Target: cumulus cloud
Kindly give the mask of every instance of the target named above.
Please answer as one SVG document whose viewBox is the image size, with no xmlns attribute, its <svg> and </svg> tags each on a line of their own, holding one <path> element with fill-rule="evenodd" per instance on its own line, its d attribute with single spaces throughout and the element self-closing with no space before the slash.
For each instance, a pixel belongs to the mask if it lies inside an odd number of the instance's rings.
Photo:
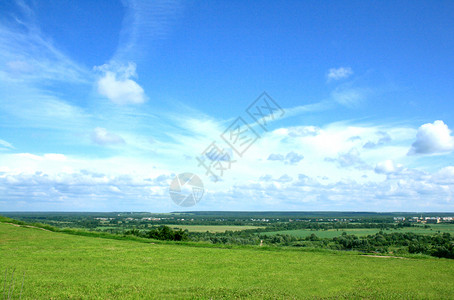
<svg viewBox="0 0 454 300">
<path fill-rule="evenodd" d="M 301 161 L 304 157 L 303 155 L 297 153 L 292 151 L 287 154 L 285 158 L 285 161 L 290 164 L 296 164 Z"/>
<path fill-rule="evenodd" d="M 419 127 L 416 137 L 416 141 L 412 144 L 411 148 L 408 153 L 409 155 L 422 154 L 439 154 L 446 153 L 450 152 L 454 150 L 454 137 L 451 135 L 451 131 L 445 123 L 440 120 L 438 120 L 433 123 L 426 123 Z"/>
<path fill-rule="evenodd" d="M 285 174 L 281 176 L 278 178 L 274 179 L 272 175 L 268 174 L 264 175 L 259 177 L 259 182 L 271 182 L 286 183 L 290 182 L 294 179 L 292 177 L 287 174 Z"/>
<path fill-rule="evenodd" d="M 302 174 L 298 174 L 297 179 L 292 181 L 282 180 L 269 180 L 270 176 L 266 176 L 265 180 L 257 182 L 246 182 L 235 186 L 228 192 L 233 199 L 237 195 L 250 198 L 250 206 L 256 205 L 256 209 L 272 209 L 273 205 L 281 205 L 294 209 L 332 210 L 336 207 L 340 210 L 357 210 L 360 206 L 362 210 L 377 211 L 384 211 L 427 210 L 429 204 L 432 211 L 452 211 L 452 194 L 454 190 L 454 181 L 440 183 L 436 182 L 430 174 L 413 170 L 407 170 L 379 181 L 344 179 L 329 182 L 321 183 L 315 178 Z M 444 173 L 451 173 L 450 170 L 443 170 Z M 222 193 L 216 193 L 220 196 L 226 196 Z"/>
<path fill-rule="evenodd" d="M 353 70 L 349 67 L 342 67 L 338 68 L 332 68 L 328 70 L 327 76 L 328 80 L 338 80 L 347 78 L 353 74 Z"/>
<path fill-rule="evenodd" d="M 272 180 L 272 176 L 269 174 L 268 174 L 261 176 L 259 179 L 259 181 L 270 181 Z"/>
<path fill-rule="evenodd" d="M 292 184 L 295 186 L 320 186 L 320 183 L 315 179 L 308 176 L 304 174 L 298 174 L 298 180 Z"/>
<path fill-rule="evenodd" d="M 396 164 L 391 160 L 385 160 L 387 161 L 380 162 L 376 165 L 375 170 L 376 173 L 381 174 L 388 174 L 397 173 L 403 170 L 403 165 L 401 164 Z"/>
<path fill-rule="evenodd" d="M 127 66 L 105 65 L 99 67 L 95 67 L 95 70 L 101 71 L 104 75 L 97 81 L 98 92 L 109 99 L 113 102 L 120 105 L 129 104 L 142 104 L 146 99 L 143 88 L 135 81 L 131 78 L 137 77 L 136 70 L 136 65 L 129 62 Z"/>
<path fill-rule="evenodd" d="M 101 145 L 109 145 L 124 144 L 125 142 L 123 138 L 120 136 L 109 132 L 104 128 L 98 127 L 96 128 L 95 128 L 91 135 L 91 138 L 94 143 Z"/>
<path fill-rule="evenodd" d="M 344 153 L 339 153 L 337 158 L 328 158 L 330 157 L 325 158 L 325 161 L 337 163 L 339 167 L 346 168 L 350 167 L 354 167 L 358 169 L 369 169 L 370 167 L 362 160 L 360 156 L 360 152 L 355 148 L 351 148 L 348 152 Z"/>
<path fill-rule="evenodd" d="M 290 182 L 294 179 L 287 174 L 285 174 L 283 175 L 276 180 L 277 182 L 286 183 Z"/>
<path fill-rule="evenodd" d="M 454 166 L 448 166 L 443 168 L 437 172 L 432 176 L 432 179 L 435 183 L 440 184 L 454 184 Z"/>
<path fill-rule="evenodd" d="M 25 203 L 27 209 L 41 209 L 46 206 L 66 210 L 77 208 L 82 209 L 88 209 L 101 208 L 106 210 L 113 209 L 124 210 L 132 207 L 136 209 L 153 206 L 155 208 L 165 209 L 165 204 L 168 198 L 168 193 L 169 178 L 166 174 L 152 178 L 146 178 L 141 176 L 117 175 L 105 175 L 85 170 L 80 172 L 62 173 L 45 172 L 23 173 L 6 172 L 2 175 L 0 169 L 0 184 L 3 188 L 0 192 L 0 197 L 8 200 L 8 205 L 0 205 L 1 209 L 9 208 L 24 209 L 21 203 Z"/>
<path fill-rule="evenodd" d="M 293 165 L 298 163 L 299 162 L 303 159 L 304 159 L 304 156 L 295 152 L 292 151 L 288 153 L 285 156 L 281 154 L 271 154 L 269 155 L 268 160 L 275 161 L 283 161 L 284 163 Z"/>
<path fill-rule="evenodd" d="M 321 183 L 316 178 L 302 174 L 298 174 L 297 179 L 286 182 L 279 182 L 275 180 L 269 180 L 270 176 L 266 176 L 262 181 L 257 182 L 253 181 L 235 185 L 226 192 L 216 192 L 212 199 L 227 198 L 234 204 L 244 210 L 275 210 L 284 206 L 295 210 L 331 210 L 335 209 L 342 210 L 394 211 L 452 211 L 453 203 L 454 181 L 440 183 L 435 181 L 430 174 L 414 170 L 407 170 L 393 176 L 387 176 L 385 180 L 374 181 L 366 180 L 343 179 Z M 239 200 L 245 198 L 249 199 L 247 204 Z M 202 205 L 217 207 L 202 201 Z M 448 169 L 443 172 L 450 173 Z"/>
</svg>

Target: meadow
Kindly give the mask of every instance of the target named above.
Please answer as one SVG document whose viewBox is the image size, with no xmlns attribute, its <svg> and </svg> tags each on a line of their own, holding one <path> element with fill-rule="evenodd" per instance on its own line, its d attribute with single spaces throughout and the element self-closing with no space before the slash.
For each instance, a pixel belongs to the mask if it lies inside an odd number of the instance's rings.
<svg viewBox="0 0 454 300">
<path fill-rule="evenodd" d="M 237 231 L 260 228 L 260 226 L 235 225 L 229 225 L 225 226 L 221 225 L 189 225 L 171 224 L 166 225 L 174 229 L 178 229 L 187 230 L 191 232 L 207 232 L 205 231 L 216 233 L 222 233 L 226 231 Z"/>
<path fill-rule="evenodd" d="M 291 299 L 327 299 L 331 298 L 358 299 L 409 299 L 452 299 L 454 294 L 454 261 L 429 257 L 391 258 L 364 256 L 354 252 L 291 249 L 270 247 L 213 247 L 196 244 L 161 243 L 151 241 L 147 243 L 130 240 L 120 240 L 72 235 L 59 232 L 51 232 L 36 228 L 18 227 L 10 224 L 0 223 L 0 289 L 8 289 L 14 286 L 13 298 L 18 300 L 20 291 L 23 299 L 152 299 L 175 298 L 217 299 L 230 298 Z M 10 275 L 15 267 L 14 280 L 5 282 L 4 274 Z"/>
<path fill-rule="evenodd" d="M 219 233 L 223 233 L 226 231 L 237 231 L 260 228 L 260 226 L 236 225 L 195 225 L 173 224 L 162 224 L 172 228 L 173 229 L 178 229 L 187 230 L 191 232 L 204 232 Z M 111 229 L 121 229 L 121 227 L 115 226 L 98 226 L 95 230 L 103 231 L 107 231 Z M 159 226 L 158 224 L 153 226 Z M 83 229 L 82 227 L 78 229 Z"/>
<path fill-rule="evenodd" d="M 429 224 L 430 228 L 424 228 L 424 226 L 414 227 L 408 227 L 384 230 L 377 228 L 359 228 L 318 230 L 305 229 L 287 230 L 268 232 L 264 234 L 271 235 L 282 234 L 286 234 L 297 237 L 306 237 L 314 234 L 321 238 L 331 238 L 341 236 L 345 232 L 348 234 L 353 234 L 359 236 L 373 235 L 381 231 L 387 233 L 398 232 L 402 233 L 405 232 L 411 232 L 417 234 L 434 234 L 440 232 L 447 232 L 454 235 L 454 224 Z"/>
</svg>

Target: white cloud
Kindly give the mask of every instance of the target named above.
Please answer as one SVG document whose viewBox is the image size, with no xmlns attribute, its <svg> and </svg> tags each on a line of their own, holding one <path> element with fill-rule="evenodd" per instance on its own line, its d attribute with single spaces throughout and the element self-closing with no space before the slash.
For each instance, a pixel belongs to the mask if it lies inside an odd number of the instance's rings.
<svg viewBox="0 0 454 300">
<path fill-rule="evenodd" d="M 12 149 L 14 148 L 13 145 L 12 145 L 6 141 L 0 139 L 0 149 L 3 148 Z"/>
<path fill-rule="evenodd" d="M 380 131 L 376 133 L 379 137 L 378 141 L 377 142 L 369 141 L 365 144 L 364 144 L 363 148 L 368 149 L 373 149 L 384 145 L 392 141 L 392 140 L 388 133 L 381 131 Z"/>
<path fill-rule="evenodd" d="M 282 161 L 284 160 L 284 156 L 281 154 L 271 154 L 268 156 L 268 160 L 275 161 Z"/>
<path fill-rule="evenodd" d="M 286 163 L 284 164 L 289 164 L 293 165 L 296 164 L 301 161 L 304 157 L 304 156 L 293 151 L 290 152 L 285 155 L 285 157 L 281 154 L 271 154 L 269 155 L 267 160 L 274 161 L 282 161 Z"/>
<path fill-rule="evenodd" d="M 287 118 L 295 116 L 302 114 L 325 111 L 333 108 L 332 102 L 330 101 L 324 100 L 326 101 L 322 101 L 310 104 L 302 105 L 294 107 L 284 109 L 285 113 L 285 115 L 281 118 Z"/>
<path fill-rule="evenodd" d="M 416 137 L 416 141 L 413 143 L 411 148 L 408 153 L 409 155 L 418 154 L 437 154 L 446 153 L 450 152 L 454 150 L 454 138 L 451 134 L 451 131 L 445 123 L 440 120 L 438 120 L 433 123 L 426 123 L 419 127 Z"/>
<path fill-rule="evenodd" d="M 55 161 L 66 161 L 67 159 L 67 157 L 66 156 L 62 154 L 53 153 L 49 153 L 44 155 L 44 158 L 47 159 Z"/>
<path fill-rule="evenodd" d="M 124 144 L 125 142 L 123 138 L 120 136 L 109 132 L 104 128 L 98 127 L 97 126 L 92 133 L 91 137 L 92 141 L 100 145 L 107 145 Z"/>
<path fill-rule="evenodd" d="M 180 15 L 185 4 L 179 0 L 161 0 L 147 1 L 125 0 L 123 3 L 126 9 L 126 12 L 119 38 L 119 45 L 114 55 L 113 60 L 118 61 L 124 61 L 133 58 L 139 59 L 146 55 L 157 39 L 164 39 L 172 29 L 173 25 Z"/>
<path fill-rule="evenodd" d="M 320 174 L 327 173 L 331 178 L 336 168 L 322 168 L 321 173 L 316 173 L 305 165 L 306 161 L 301 162 L 301 168 L 267 168 L 266 164 L 252 167 L 256 173 L 249 173 L 232 182 L 231 177 L 239 175 L 246 167 L 225 177 L 228 184 L 211 183 L 203 179 L 208 192 L 196 208 L 202 210 L 224 209 L 253 210 L 276 210 L 280 209 L 311 210 L 373 210 L 380 211 L 413 210 L 452 211 L 453 207 L 452 196 L 454 192 L 454 167 L 447 167 L 433 174 L 405 168 L 400 172 L 396 172 L 401 166 L 393 163 L 383 163 L 383 170 L 390 173 L 385 177 L 374 174 L 374 169 L 359 172 L 370 176 L 365 181 L 350 175 L 353 168 L 339 170 L 343 175 L 333 180 L 321 180 Z M 147 209 L 155 211 L 167 211 L 180 208 L 172 206 L 168 193 L 169 183 L 173 177 L 172 172 L 154 169 L 152 160 L 145 161 L 141 158 L 129 160 L 119 158 L 87 160 L 86 158 L 79 159 L 58 154 L 35 155 L 25 154 L 4 154 L 0 156 L 0 197 L 6 200 L 5 204 L 0 204 L 0 209 L 38 209 L 51 208 L 59 210 L 116 210 Z M 24 207 L 20 207 L 19 202 L 26 198 Z M 320 169 L 320 161 L 315 164 Z M 184 171 L 193 171 L 184 167 Z M 301 174 L 302 169 L 307 175 Z"/>
<path fill-rule="evenodd" d="M 214 147 L 210 147 L 205 154 L 205 155 L 209 160 L 213 161 L 224 162 L 228 162 L 232 163 L 235 162 L 233 155 L 233 152 L 231 148 L 221 149 L 216 146 Z"/>
<path fill-rule="evenodd" d="M 443 168 L 437 172 L 432 176 L 433 181 L 440 184 L 454 184 L 454 166 L 448 166 Z"/>
<path fill-rule="evenodd" d="M 376 173 L 381 174 L 388 174 L 400 172 L 403 168 L 404 167 L 400 164 L 396 164 L 391 160 L 385 160 L 387 161 L 380 162 L 376 165 L 375 170 Z"/>
<path fill-rule="evenodd" d="M 277 182 L 286 183 L 290 182 L 294 179 L 287 174 L 285 174 L 283 175 L 278 179 L 276 180 Z"/>
<path fill-rule="evenodd" d="M 292 151 L 288 153 L 287 154 L 285 158 L 286 163 L 293 164 L 291 165 L 296 164 L 301 161 L 304 157 L 304 156 L 295 152 Z"/>
<path fill-rule="evenodd" d="M 325 158 L 325 161 L 331 162 L 335 162 L 339 165 L 338 166 L 343 168 L 354 167 L 358 169 L 369 169 L 370 167 L 362 160 L 360 156 L 360 152 L 355 148 L 351 148 L 348 152 L 344 153 L 339 153 L 337 158 Z"/>
<path fill-rule="evenodd" d="M 95 70 L 103 71 L 103 75 L 97 82 L 99 95 L 100 94 L 106 97 L 116 104 L 142 104 L 146 99 L 143 88 L 138 83 L 131 79 L 133 77 L 137 77 L 136 70 L 136 65 L 129 62 L 127 66 L 117 66 L 116 64 L 106 65 L 95 67 Z"/>
<path fill-rule="evenodd" d="M 19 9 L 15 13 L 7 14 L 0 21 L 0 63 L 2 67 L 0 71 L 0 79 L 10 82 L 21 82 L 25 81 L 35 83 L 51 80 L 58 81 L 81 82 L 87 82 L 90 75 L 86 69 L 78 64 L 58 49 L 50 38 L 44 35 L 36 22 L 33 10 L 23 1 L 15 1 Z"/>
<path fill-rule="evenodd" d="M 365 95 L 364 90 L 357 88 L 346 88 L 340 87 L 342 88 L 337 88 L 331 93 L 331 97 L 337 102 L 342 105 L 349 107 L 354 107 L 356 106 L 364 99 Z"/>
<path fill-rule="evenodd" d="M 292 137 L 298 137 L 311 136 L 315 136 L 319 134 L 320 132 L 320 128 L 315 126 L 299 126 L 295 127 L 290 127 L 288 130 L 288 135 Z"/>
<path fill-rule="evenodd" d="M 172 172 L 155 167 L 155 162 L 150 159 L 116 157 L 92 159 L 74 157 L 56 153 L 41 155 L 23 153 L 21 154 L 0 154 L 0 199 L 7 199 L 4 204 L 0 204 L 0 210 L 37 210 L 41 209 L 70 210 L 109 210 L 148 209 L 154 211 L 162 211 L 169 210 L 169 202 L 168 187 L 173 176 Z M 23 201 L 24 206 L 19 206 L 19 201 Z"/>
<path fill-rule="evenodd" d="M 275 210 L 284 207 L 297 210 L 334 210 L 397 211 L 452 211 L 453 206 L 452 202 L 454 187 L 454 181 L 440 183 L 436 182 L 430 174 L 413 170 L 408 170 L 393 177 L 389 175 L 385 180 L 360 182 L 348 178 L 328 183 L 320 183 L 316 178 L 298 173 L 297 179 L 293 180 L 294 176 L 285 174 L 274 180 L 270 175 L 262 176 L 256 181 L 250 181 L 235 185 L 227 191 L 214 191 L 211 198 L 203 199 L 200 203 L 204 209 L 214 209 L 225 200 L 219 199 L 228 199 L 228 204 L 244 210 Z M 240 200 L 245 198 L 249 199 L 247 204 Z M 211 199 L 218 202 L 211 204 Z"/>
<path fill-rule="evenodd" d="M 58 48 L 52 37 L 47 36 L 40 28 L 33 10 L 33 5 L 28 1 L 11 1 L 12 10 L 0 19 L 0 67 L 0 96 L 2 103 L 0 110 L 6 113 L 8 117 L 2 119 L 2 125 L 6 123 L 15 126 L 20 123 L 21 128 L 38 127 L 55 128 L 59 130 L 66 128 L 76 129 L 80 127 L 84 120 L 85 112 L 71 101 L 73 92 L 65 95 L 66 91 L 74 89 L 77 84 L 77 89 L 88 87 L 92 83 L 93 73 L 67 55 Z"/>
<path fill-rule="evenodd" d="M 308 126 L 299 126 L 277 129 L 266 134 L 248 151 L 246 157 L 239 160 L 237 165 L 227 172 L 225 176 L 226 181 L 230 183 L 232 178 L 248 178 L 264 176 L 271 173 L 274 177 L 283 175 L 284 170 L 290 176 L 296 178 L 298 172 L 302 171 L 316 178 L 328 177 L 323 182 L 334 182 L 349 178 L 363 183 L 369 180 L 376 181 L 383 180 L 383 176 L 374 172 L 374 168 L 378 163 L 388 159 L 409 165 L 411 165 L 411 158 L 406 156 L 409 142 L 415 134 L 416 130 L 411 128 L 382 125 L 378 126 L 366 125 L 356 125 L 349 122 L 336 122 L 310 131 Z M 297 163 L 298 168 L 285 168 L 285 159 L 290 149 L 299 155 L 304 154 L 304 159 Z M 379 147 L 368 149 L 362 147 L 368 141 L 377 142 L 383 139 Z"/>
<path fill-rule="evenodd" d="M 333 123 L 320 128 L 302 127 L 281 128 L 267 133 L 230 169 L 226 171 L 221 182 L 213 183 L 194 159 L 187 160 L 182 154 L 199 155 L 222 129 L 222 124 L 197 118 L 200 122 L 196 122 L 184 133 L 188 121 L 177 125 L 182 127 L 181 136 L 172 131 L 172 141 L 166 141 L 161 137 L 157 138 L 147 153 L 134 147 L 134 135 L 123 130 L 118 132 L 110 125 L 93 130 L 92 138 L 94 142 L 104 145 L 128 142 L 115 157 L 97 159 L 79 158 L 55 154 L 39 155 L 26 154 L 16 155 L 0 153 L 0 167 L 10 168 L 0 178 L 4 177 L 4 190 L 0 189 L 0 195 L 7 199 L 8 205 L 0 206 L 9 209 L 18 209 L 14 201 L 30 193 L 27 207 L 36 208 L 54 207 L 53 202 L 59 201 L 58 207 L 82 209 L 92 208 L 109 210 L 133 208 L 170 210 L 175 209 L 168 195 L 168 180 L 150 181 L 147 173 L 152 172 L 154 177 L 164 174 L 191 172 L 200 176 L 209 191 L 196 208 L 201 210 L 218 209 L 259 210 L 296 209 L 305 210 L 309 209 L 396 210 L 412 207 L 419 210 L 426 203 L 433 209 L 453 209 L 445 202 L 454 193 L 453 179 L 441 181 L 452 172 L 448 168 L 432 179 L 430 174 L 411 172 L 404 169 L 399 173 L 398 161 L 410 166 L 414 158 L 407 156 L 409 142 L 415 136 L 416 130 L 389 126 L 354 125 L 348 122 Z M 370 141 L 375 143 L 388 136 L 391 140 L 378 148 L 363 149 L 364 142 Z M 289 167 L 291 162 L 300 159 L 302 152 L 304 156 L 295 167 Z M 158 204 L 148 201 L 154 196 L 162 202 Z M 332 157 L 336 164 L 325 161 L 325 157 Z M 128 199 L 140 199 L 140 204 L 134 204 Z M 143 141 L 148 145 L 148 134 Z M 390 159 L 392 163 L 380 163 Z M 251 199 L 244 203 L 243 198 Z M 105 201 L 111 197 L 113 202 Z"/>
<path fill-rule="evenodd" d="M 119 209 L 123 210 L 132 208 L 139 209 L 145 207 L 156 210 L 166 210 L 168 194 L 168 181 L 166 177 L 159 176 L 154 178 L 138 176 L 118 175 L 111 175 L 96 176 L 86 171 L 78 171 L 69 173 L 55 172 L 40 172 L 30 173 L 18 173 L 6 172 L 6 174 L 0 174 L 0 185 L 5 188 L 0 189 L 0 198 L 8 200 L 6 205 L 0 205 L 0 209 L 7 209 L 36 210 L 51 207 L 57 210 L 93 209 L 97 210 L 102 209 L 106 210 Z M 25 206 L 21 206 L 21 201 L 26 198 Z"/>
<path fill-rule="evenodd" d="M 338 80 L 347 78 L 353 74 L 353 70 L 349 67 L 342 67 L 338 68 L 333 68 L 329 69 L 327 76 L 328 80 Z"/>
</svg>

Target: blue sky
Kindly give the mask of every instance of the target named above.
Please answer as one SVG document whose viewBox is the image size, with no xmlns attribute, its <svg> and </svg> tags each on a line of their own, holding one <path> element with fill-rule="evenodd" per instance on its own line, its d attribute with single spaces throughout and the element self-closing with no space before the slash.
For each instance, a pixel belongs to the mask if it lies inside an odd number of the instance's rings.
<svg viewBox="0 0 454 300">
<path fill-rule="evenodd" d="M 190 172 L 200 176 L 206 192 L 200 202 L 189 210 L 344 210 L 367 211 L 454 211 L 454 139 L 451 130 L 454 126 L 454 55 L 454 3 L 450 1 L 396 1 L 376 2 L 354 1 L 152 1 L 126 1 L 4 1 L 0 3 L 0 185 L 0 211 L 24 210 L 83 211 L 146 211 L 163 212 L 183 210 L 169 198 L 169 184 L 177 173 Z M 220 136 L 239 116 L 257 133 L 258 139 L 240 156 Z M 245 111 L 265 91 L 285 113 L 270 119 L 264 130 Z M 220 177 L 209 176 L 196 160 L 204 156 L 211 163 L 220 161 L 201 154 L 214 141 L 234 162 Z"/>
</svg>

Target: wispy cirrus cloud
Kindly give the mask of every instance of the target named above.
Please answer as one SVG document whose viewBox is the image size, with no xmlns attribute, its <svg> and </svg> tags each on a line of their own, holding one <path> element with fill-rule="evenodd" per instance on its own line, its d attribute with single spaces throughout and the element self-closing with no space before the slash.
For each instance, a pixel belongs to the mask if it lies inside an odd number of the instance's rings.
<svg viewBox="0 0 454 300">
<path fill-rule="evenodd" d="M 13 126 L 19 122 L 23 128 L 31 128 L 54 129 L 58 131 L 68 130 L 73 131 L 84 127 L 90 122 L 91 116 L 81 107 L 74 105 L 52 93 L 42 89 L 33 85 L 22 85 L 10 83 L 8 84 L 0 81 L 0 91 L 1 103 L 0 112 L 3 112 L 7 117 L 0 119 L 0 123 L 4 126 Z"/>
<path fill-rule="evenodd" d="M 18 124 L 26 128 L 53 128 L 57 130 L 72 129 L 82 126 L 87 120 L 87 114 L 79 107 L 68 101 L 67 92 L 75 87 L 79 90 L 83 86 L 90 88 L 91 81 L 94 77 L 91 71 L 68 56 L 60 50 L 52 39 L 42 32 L 35 16 L 33 6 L 24 1 L 15 1 L 10 4 L 15 8 L 0 19 L 0 79 L 0 94 L 1 102 L 0 111 L 6 116 L 0 120 L 1 124 L 11 126 Z"/>
<path fill-rule="evenodd" d="M 137 0 L 128 0 L 123 2 L 127 9 L 126 15 L 123 24 L 118 48 L 111 61 L 121 62 L 140 59 L 149 51 L 155 41 L 166 37 L 171 30 L 172 26 L 177 19 L 183 9 L 183 5 L 181 1 L 175 0 L 168 1 L 164 0 L 153 1 Z"/>
<path fill-rule="evenodd" d="M 334 101 L 344 106 L 349 107 L 355 107 L 357 106 L 364 100 L 367 93 L 367 90 L 360 88 L 344 86 L 340 86 L 335 89 L 335 90 L 331 92 L 331 96 Z"/>
<path fill-rule="evenodd" d="M 12 149 L 14 148 L 13 145 L 8 142 L 4 140 L 0 139 L 0 150 L 5 149 Z"/>
<path fill-rule="evenodd" d="M 137 81 L 136 64 L 132 61 L 143 60 L 157 40 L 165 38 L 170 31 L 183 6 L 181 2 L 176 0 L 168 1 L 160 0 L 156 1 L 129 0 L 122 2 L 126 8 L 126 13 L 123 23 L 118 46 L 114 54 L 108 63 L 93 69 L 99 71 L 103 74 L 96 80 L 97 90 L 99 94 L 106 97 L 113 102 L 120 105 L 131 104 L 139 104 L 144 103 L 147 99 L 144 89 Z"/>
<path fill-rule="evenodd" d="M 56 47 L 52 40 L 43 34 L 35 20 L 34 12 L 24 1 L 18 1 L 15 3 L 18 7 L 17 14 L 6 16 L 0 20 L 0 64 L 4 66 L 0 72 L 0 78 L 5 81 L 29 81 L 35 83 L 39 83 L 45 80 L 77 82 L 78 83 L 88 83 L 90 80 L 90 72 L 85 68 L 67 56 Z"/>
</svg>

